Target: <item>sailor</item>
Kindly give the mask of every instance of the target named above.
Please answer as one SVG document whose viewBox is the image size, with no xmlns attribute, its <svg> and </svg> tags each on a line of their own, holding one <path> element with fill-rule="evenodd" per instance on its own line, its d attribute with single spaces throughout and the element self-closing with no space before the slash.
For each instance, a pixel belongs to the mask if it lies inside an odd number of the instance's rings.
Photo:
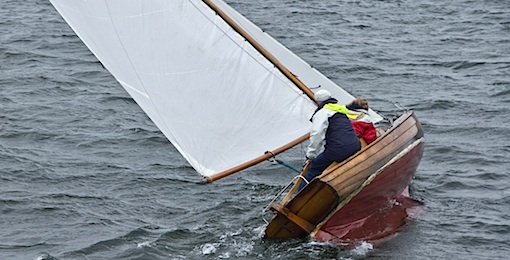
<svg viewBox="0 0 510 260">
<path fill-rule="evenodd" d="M 309 182 L 315 177 L 322 173 L 332 162 L 340 162 L 346 159 L 361 149 L 361 143 L 355 132 L 348 116 L 348 110 L 344 105 L 338 104 L 337 100 L 331 97 L 331 93 L 326 90 L 318 90 L 314 97 L 319 106 L 311 118 L 312 126 L 309 138 L 310 142 L 307 148 L 306 156 L 306 160 L 311 160 L 310 166 L 304 177 Z M 303 180 L 297 190 L 301 190 L 306 184 Z M 324 148 L 323 152 L 320 151 Z"/>
<path fill-rule="evenodd" d="M 362 142 L 365 141 L 367 145 L 374 141 L 377 137 L 377 132 L 373 124 L 373 119 L 368 113 L 369 106 L 368 105 L 368 101 L 363 97 L 359 96 L 346 106 L 349 110 L 359 113 L 359 116 L 351 121 L 352 124 L 358 138 L 362 139 Z"/>
</svg>

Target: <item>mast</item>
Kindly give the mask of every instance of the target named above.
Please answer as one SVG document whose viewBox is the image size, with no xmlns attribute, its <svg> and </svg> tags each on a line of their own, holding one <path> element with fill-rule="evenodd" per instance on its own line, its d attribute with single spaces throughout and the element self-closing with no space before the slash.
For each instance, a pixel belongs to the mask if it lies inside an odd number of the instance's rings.
<svg viewBox="0 0 510 260">
<path fill-rule="evenodd" d="M 292 73 L 284 66 L 271 54 L 242 28 L 213 2 L 212 0 L 202 0 L 207 5 L 213 10 L 226 22 L 237 32 L 242 36 L 258 51 L 266 58 L 272 63 L 289 79 L 300 89 L 312 100 L 314 100 L 314 93 L 302 82 Z"/>
<path fill-rule="evenodd" d="M 314 100 L 314 93 L 302 82 L 261 45 L 242 28 L 231 18 L 215 4 L 214 4 L 212 0 L 204 0 L 202 1 L 213 10 L 238 33 L 243 37 L 258 51 L 286 76 L 290 80 L 312 100 Z M 204 177 L 204 181 L 210 183 L 221 178 L 228 176 L 255 165 L 287 150 L 303 142 L 309 138 L 309 132 L 295 140 L 273 151 L 267 152 L 263 155 L 245 163 L 210 176 Z"/>
</svg>

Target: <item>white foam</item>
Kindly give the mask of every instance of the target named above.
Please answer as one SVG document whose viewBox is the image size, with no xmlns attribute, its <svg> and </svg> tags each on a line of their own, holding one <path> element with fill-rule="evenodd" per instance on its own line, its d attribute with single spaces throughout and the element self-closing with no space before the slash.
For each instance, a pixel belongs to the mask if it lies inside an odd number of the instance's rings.
<svg viewBox="0 0 510 260">
<path fill-rule="evenodd" d="M 369 251 L 373 249 L 373 245 L 372 244 L 367 242 L 363 242 L 362 244 L 358 246 L 354 249 L 352 251 L 353 254 L 361 256 L 365 256 Z"/>
<path fill-rule="evenodd" d="M 143 241 L 145 242 L 141 242 L 137 244 L 137 248 L 146 247 L 152 247 L 153 245 L 154 244 L 150 241 Z"/>
<path fill-rule="evenodd" d="M 206 255 L 213 254 L 215 253 L 217 249 L 216 248 L 213 244 L 207 243 L 209 244 L 205 244 L 201 246 L 202 254 Z"/>
</svg>

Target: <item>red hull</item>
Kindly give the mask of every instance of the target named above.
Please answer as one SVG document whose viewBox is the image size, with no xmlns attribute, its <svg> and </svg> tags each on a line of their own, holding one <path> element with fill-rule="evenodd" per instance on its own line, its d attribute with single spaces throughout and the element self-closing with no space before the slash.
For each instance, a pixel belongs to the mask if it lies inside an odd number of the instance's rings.
<svg viewBox="0 0 510 260">
<path fill-rule="evenodd" d="M 291 192 L 279 203 L 272 203 L 271 208 L 276 214 L 266 227 L 265 237 L 282 239 L 289 238 L 300 238 L 311 236 L 317 240 L 339 243 L 373 240 L 379 239 L 392 233 L 401 226 L 407 215 L 409 207 L 414 206 L 413 200 L 405 196 L 405 191 L 413 176 L 422 157 L 424 146 L 421 126 L 416 117 L 411 113 L 407 113 L 399 118 L 391 128 L 375 141 L 347 160 L 326 170 L 307 185 L 289 200 L 293 193 Z"/>
<path fill-rule="evenodd" d="M 423 153 L 423 143 L 420 143 L 406 154 L 392 164 L 383 171 L 379 173 L 376 177 L 345 205 L 333 214 L 319 229 L 313 236 L 316 240 L 323 241 L 329 241 L 335 243 L 355 243 L 358 241 L 372 241 L 379 240 L 393 234 L 404 224 L 409 215 L 409 210 L 413 210 L 418 204 L 412 199 L 407 196 L 407 185 L 411 180 L 417 168 Z"/>
</svg>

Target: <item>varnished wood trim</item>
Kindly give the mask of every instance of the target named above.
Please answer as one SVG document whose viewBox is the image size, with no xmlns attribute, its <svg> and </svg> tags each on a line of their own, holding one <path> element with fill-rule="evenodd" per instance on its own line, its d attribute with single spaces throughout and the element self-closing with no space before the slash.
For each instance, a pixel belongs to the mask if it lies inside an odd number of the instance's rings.
<svg viewBox="0 0 510 260">
<path fill-rule="evenodd" d="M 214 181 L 230 175 L 255 165 L 261 162 L 269 159 L 275 155 L 279 154 L 303 142 L 309 138 L 309 133 L 308 133 L 287 144 L 268 153 L 264 153 L 264 154 L 254 159 L 242 164 L 224 171 L 204 178 L 206 182 L 210 183 Z"/>
<path fill-rule="evenodd" d="M 273 203 L 271 206 L 271 209 L 281 214 L 308 233 L 315 229 L 315 225 L 312 224 L 298 216 L 293 213 L 287 208 L 282 205 L 277 203 Z"/>
<path fill-rule="evenodd" d="M 213 10 L 224 20 L 236 31 L 242 36 L 258 51 L 267 59 L 272 63 L 288 78 L 300 89 L 314 102 L 314 93 L 292 73 L 261 45 L 231 18 L 222 10 L 215 4 L 210 0 L 202 0 L 207 5 Z"/>
</svg>

